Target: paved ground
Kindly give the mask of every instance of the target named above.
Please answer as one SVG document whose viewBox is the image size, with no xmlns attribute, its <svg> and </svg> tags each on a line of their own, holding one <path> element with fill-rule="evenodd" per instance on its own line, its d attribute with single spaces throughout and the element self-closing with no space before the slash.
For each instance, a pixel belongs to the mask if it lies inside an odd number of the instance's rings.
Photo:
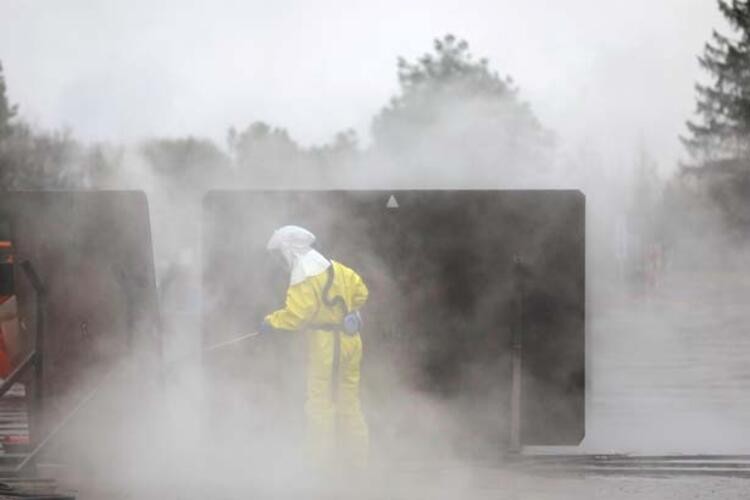
<svg viewBox="0 0 750 500">
<path fill-rule="evenodd" d="M 383 475 L 377 480 L 346 488 L 329 487 L 321 491 L 288 489 L 283 493 L 276 492 L 271 494 L 271 498 L 317 498 L 348 499 L 352 498 L 402 500 L 553 500 L 670 500 L 713 499 L 732 500 L 747 499 L 750 491 L 750 480 L 723 478 L 675 478 L 671 479 L 608 477 L 549 477 L 512 473 L 494 468 L 457 466 L 451 468 L 439 467 L 433 468 L 408 469 Z"/>
<path fill-rule="evenodd" d="M 619 303 L 595 304 L 588 326 L 589 344 L 589 371 L 587 437 L 583 444 L 585 451 L 648 453 L 750 453 L 750 306 L 750 273 L 707 273 L 699 275 L 667 275 L 656 291 L 645 298 L 619 297 Z"/>
</svg>

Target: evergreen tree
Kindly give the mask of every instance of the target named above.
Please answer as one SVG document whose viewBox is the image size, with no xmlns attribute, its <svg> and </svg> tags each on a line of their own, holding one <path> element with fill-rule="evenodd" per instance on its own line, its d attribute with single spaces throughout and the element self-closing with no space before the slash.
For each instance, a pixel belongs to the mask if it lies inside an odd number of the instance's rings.
<svg viewBox="0 0 750 500">
<path fill-rule="evenodd" d="M 696 112 L 701 120 L 686 122 L 690 136 L 681 138 L 694 164 L 683 168 L 683 173 L 695 176 L 701 189 L 720 208 L 729 227 L 738 231 L 737 235 L 744 238 L 750 225 L 750 0 L 718 0 L 718 7 L 730 25 L 734 33 L 729 36 L 714 31 L 710 42 L 706 43 L 703 54 L 699 59 L 700 65 L 710 74 L 712 81 L 710 85 L 696 84 L 697 100 Z"/>
<path fill-rule="evenodd" d="M 700 118 L 699 122 L 687 121 L 690 137 L 681 137 L 692 159 L 700 163 L 722 160 L 750 160 L 750 0 L 719 0 L 718 5 L 720 10 L 738 36 L 734 39 L 714 31 L 710 42 L 706 43 L 703 54 L 699 59 L 700 64 L 710 75 L 713 81 L 711 85 L 696 84 L 697 100 L 697 107 L 696 111 Z"/>
<path fill-rule="evenodd" d="M 11 134 L 12 128 L 11 121 L 15 116 L 17 112 L 17 106 L 11 106 L 8 101 L 6 94 L 6 86 L 3 72 L 2 63 L 0 63 L 0 141 L 6 138 Z"/>
</svg>

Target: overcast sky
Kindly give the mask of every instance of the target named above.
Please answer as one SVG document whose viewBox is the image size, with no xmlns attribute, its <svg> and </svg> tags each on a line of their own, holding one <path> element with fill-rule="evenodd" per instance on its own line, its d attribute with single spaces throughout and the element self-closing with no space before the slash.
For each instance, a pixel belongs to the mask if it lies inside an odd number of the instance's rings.
<svg viewBox="0 0 750 500">
<path fill-rule="evenodd" d="M 352 126 L 366 138 L 370 119 L 396 91 L 396 57 L 415 58 L 431 48 L 432 38 L 450 32 L 468 40 L 475 55 L 489 57 L 492 67 L 513 77 L 543 123 L 556 132 L 563 149 L 600 155 L 609 165 L 628 164 L 636 148 L 645 147 L 667 172 L 683 154 L 677 138 L 694 108 L 693 82 L 702 77 L 696 59 L 713 28 L 726 29 L 713 0 L 420 0 L 338 1 L 198 1 L 0 0 L 0 53 L 11 98 L 26 119 L 43 128 L 70 127 L 80 139 L 131 142 L 150 135 L 173 136 L 189 134 L 212 137 L 223 144 L 227 128 L 262 119 L 287 128 L 295 139 L 306 145 L 328 141 L 336 131 Z"/>
</svg>

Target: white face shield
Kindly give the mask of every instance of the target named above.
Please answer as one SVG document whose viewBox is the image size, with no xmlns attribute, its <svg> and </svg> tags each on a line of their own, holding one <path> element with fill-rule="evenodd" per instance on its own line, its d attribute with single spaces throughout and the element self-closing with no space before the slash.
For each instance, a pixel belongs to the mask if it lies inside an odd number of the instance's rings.
<svg viewBox="0 0 750 500">
<path fill-rule="evenodd" d="M 290 284 L 293 285 L 305 280 L 309 277 L 317 275 L 326 270 L 331 264 L 324 256 L 312 248 L 315 238 L 314 234 L 300 226 L 288 225 L 280 228 L 274 232 L 268 242 L 267 247 L 268 251 L 277 251 L 282 255 L 290 270 Z"/>
</svg>

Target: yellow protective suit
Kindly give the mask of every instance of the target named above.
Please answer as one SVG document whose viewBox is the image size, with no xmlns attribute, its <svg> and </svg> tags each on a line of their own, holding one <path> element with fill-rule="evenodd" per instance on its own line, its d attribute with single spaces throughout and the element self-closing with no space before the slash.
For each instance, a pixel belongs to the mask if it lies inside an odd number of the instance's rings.
<svg viewBox="0 0 750 500">
<path fill-rule="evenodd" d="M 276 329 L 304 331 L 308 337 L 307 374 L 307 395 L 305 409 L 308 425 L 308 447 L 314 459 L 322 463 L 341 458 L 355 465 L 364 466 L 367 461 L 369 442 L 368 428 L 361 409 L 359 390 L 362 343 L 360 334 L 349 335 L 341 331 L 330 331 L 331 325 L 340 325 L 346 312 L 339 306 L 327 306 L 322 297 L 328 278 L 328 272 L 324 271 L 289 287 L 284 308 L 270 314 L 264 320 Z M 341 297 L 350 311 L 361 309 L 367 299 L 369 291 L 360 276 L 353 270 L 332 260 L 334 278 L 328 292 L 328 298 Z M 334 353 L 339 350 L 338 364 L 334 360 Z M 325 330 L 316 326 L 327 325 Z"/>
</svg>

